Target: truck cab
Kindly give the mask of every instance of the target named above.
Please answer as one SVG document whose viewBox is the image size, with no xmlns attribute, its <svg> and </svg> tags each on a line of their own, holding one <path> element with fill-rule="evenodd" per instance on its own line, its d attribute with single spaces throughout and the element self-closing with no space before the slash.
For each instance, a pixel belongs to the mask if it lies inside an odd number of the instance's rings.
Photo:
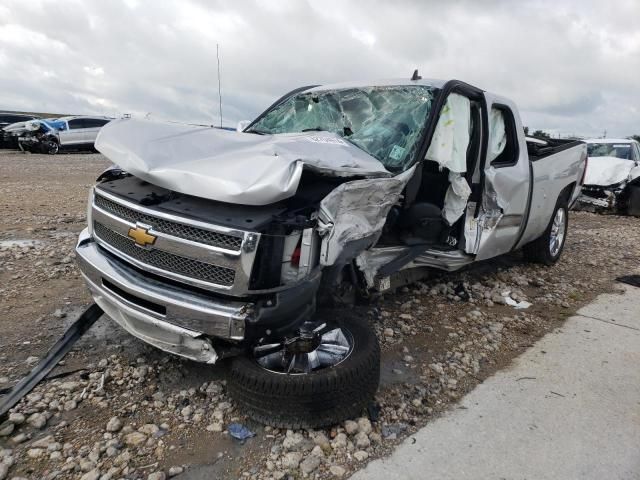
<svg viewBox="0 0 640 480">
<path fill-rule="evenodd" d="M 568 210 L 580 192 L 587 147 L 581 142 L 527 143 L 515 103 L 459 81 L 425 80 L 414 74 L 413 78 L 299 88 L 282 97 L 240 132 L 129 119 L 110 122 L 99 134 L 95 147 L 117 165 L 101 175 L 90 194 L 88 227 L 81 235 L 76 249 L 79 266 L 97 304 L 128 332 L 163 350 L 212 365 L 221 357 L 234 356 L 231 392 L 253 418 L 282 426 L 321 426 L 357 413 L 375 393 L 379 377 L 379 348 L 373 330 L 363 322 L 322 322 L 314 315 L 319 305 L 334 304 L 421 278 L 434 268 L 449 271 L 523 247 L 529 259 L 552 265 L 560 258 L 568 226 Z M 292 380 L 299 387 L 282 402 Z M 355 375 L 361 383 L 355 389 L 348 384 Z"/>
</svg>

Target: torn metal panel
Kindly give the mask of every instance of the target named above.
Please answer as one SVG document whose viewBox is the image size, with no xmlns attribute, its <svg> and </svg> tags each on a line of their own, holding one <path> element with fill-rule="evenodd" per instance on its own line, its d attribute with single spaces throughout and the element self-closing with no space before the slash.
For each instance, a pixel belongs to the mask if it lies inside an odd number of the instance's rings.
<svg viewBox="0 0 640 480">
<path fill-rule="evenodd" d="M 339 260 L 344 261 L 345 257 L 355 257 L 359 252 L 350 252 L 349 244 L 356 242 L 360 245 L 360 251 L 371 246 L 377 241 L 387 218 L 388 213 L 391 208 L 398 200 L 406 184 L 415 171 L 415 166 L 394 178 L 356 180 L 344 183 L 336 188 L 321 201 L 318 222 L 318 231 L 322 238 L 320 261 L 321 265 L 333 265 Z"/>
<path fill-rule="evenodd" d="M 285 199 L 295 194 L 304 168 L 311 168 L 321 173 L 334 176 L 392 177 L 381 162 L 336 134 L 327 132 L 298 133 L 275 135 L 261 135 L 228 131 L 212 128 L 129 119 L 121 119 L 109 123 L 102 128 L 96 142 L 96 148 L 122 169 L 152 184 L 186 194 L 219 201 L 247 205 L 265 205 Z"/>
<path fill-rule="evenodd" d="M 449 178 L 450 185 L 446 192 L 442 214 L 443 217 L 449 225 L 453 225 L 462 215 L 466 208 L 468 199 L 471 194 L 471 189 L 466 180 L 460 173 L 454 172 L 449 172 Z"/>
<path fill-rule="evenodd" d="M 492 237 L 488 234 L 495 229 L 503 216 L 504 209 L 508 207 L 508 203 L 501 199 L 493 187 L 492 178 L 495 174 L 495 169 L 488 169 L 487 173 L 493 173 L 493 175 L 487 175 L 483 194 L 481 207 L 478 216 L 474 218 L 474 212 L 476 207 L 475 203 L 467 205 L 467 214 L 465 224 L 465 252 L 471 254 L 477 254 L 485 243 Z"/>
<path fill-rule="evenodd" d="M 379 269 L 408 251 L 410 247 L 402 246 L 391 246 L 393 247 L 375 248 L 370 249 L 362 252 L 357 256 L 355 260 L 358 267 L 363 274 L 368 287 L 370 288 L 375 285 L 376 276 Z"/>
<path fill-rule="evenodd" d="M 461 173 L 466 171 L 466 158 L 469 141 L 470 121 L 470 101 L 467 97 L 454 93 L 449 95 L 439 117 L 426 157 L 429 160 L 435 161 L 443 167 L 447 168 L 452 172 L 457 172 Z"/>
</svg>

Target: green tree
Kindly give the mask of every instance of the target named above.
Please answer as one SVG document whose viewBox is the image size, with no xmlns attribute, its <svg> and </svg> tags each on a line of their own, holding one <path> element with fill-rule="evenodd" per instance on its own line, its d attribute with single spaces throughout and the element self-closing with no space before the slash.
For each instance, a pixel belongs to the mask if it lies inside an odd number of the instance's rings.
<svg viewBox="0 0 640 480">
<path fill-rule="evenodd" d="M 540 130 L 535 130 L 532 135 L 534 137 L 547 138 L 551 138 L 551 135 L 544 131 Z"/>
</svg>

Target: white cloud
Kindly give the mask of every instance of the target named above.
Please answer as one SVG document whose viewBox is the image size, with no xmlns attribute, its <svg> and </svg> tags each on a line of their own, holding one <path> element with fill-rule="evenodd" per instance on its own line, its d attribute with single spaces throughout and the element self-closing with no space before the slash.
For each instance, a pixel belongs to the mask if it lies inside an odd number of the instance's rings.
<svg viewBox="0 0 640 480">
<path fill-rule="evenodd" d="M 86 66 L 82 69 L 89 75 L 94 76 L 100 76 L 104 75 L 104 70 L 102 67 L 96 66 Z"/>
<path fill-rule="evenodd" d="M 366 46 L 371 47 L 376 44 L 376 37 L 371 33 L 363 30 L 355 29 L 351 29 L 351 36 Z"/>
<path fill-rule="evenodd" d="M 32 110 L 43 108 L 68 113 L 154 112 L 155 117 L 194 122 L 218 123 L 216 42 L 221 48 L 224 121 L 232 126 L 237 120 L 253 117 L 282 94 L 298 86 L 354 80 L 409 76 L 416 67 L 424 77 L 457 78 L 509 97 L 520 105 L 524 123 L 534 129 L 544 128 L 563 133 L 599 134 L 605 129 L 612 135 L 624 136 L 640 132 L 640 90 L 637 86 L 640 75 L 640 2 L 633 0 L 616 2 L 615 8 L 599 0 L 541 0 L 517 3 L 501 0 L 443 2 L 401 0 L 397 2 L 328 0 L 317 2 L 294 0 L 239 2 L 216 0 L 129 0 L 102 2 L 59 0 L 3 0 L 0 12 L 0 82 L 4 108 Z"/>
</svg>

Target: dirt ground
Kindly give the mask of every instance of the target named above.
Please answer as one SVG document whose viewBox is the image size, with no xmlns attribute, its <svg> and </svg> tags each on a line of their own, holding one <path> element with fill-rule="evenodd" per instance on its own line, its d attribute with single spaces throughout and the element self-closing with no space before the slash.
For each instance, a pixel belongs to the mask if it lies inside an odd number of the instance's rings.
<svg viewBox="0 0 640 480">
<path fill-rule="evenodd" d="M 69 375 L 41 383 L 0 426 L 0 478 L 162 479 L 163 475 L 179 478 L 340 478 L 364 466 L 371 459 L 388 453 L 397 443 L 444 410 L 455 407 L 456 400 L 552 329 L 561 328 L 563 320 L 596 295 L 616 289 L 615 277 L 637 271 L 640 258 L 640 219 L 571 211 L 568 237 L 562 260 L 553 267 L 526 264 L 517 252 L 450 275 L 438 274 L 367 304 L 329 314 L 366 317 L 378 334 L 383 351 L 382 378 L 376 401 L 359 419 L 319 431 L 282 431 L 253 423 L 226 397 L 226 364 L 204 366 L 164 355 L 122 332 L 105 317 L 98 322 L 53 373 Z M 13 385 L 29 370 L 91 301 L 74 262 L 73 245 L 86 220 L 86 201 L 89 187 L 109 162 L 99 154 L 29 155 L 0 149 L 0 389 Z M 233 422 L 243 423 L 257 435 L 242 444 L 231 438 L 226 427 Z M 506 304 L 505 297 L 531 302 L 530 308 L 519 310 Z"/>
</svg>

